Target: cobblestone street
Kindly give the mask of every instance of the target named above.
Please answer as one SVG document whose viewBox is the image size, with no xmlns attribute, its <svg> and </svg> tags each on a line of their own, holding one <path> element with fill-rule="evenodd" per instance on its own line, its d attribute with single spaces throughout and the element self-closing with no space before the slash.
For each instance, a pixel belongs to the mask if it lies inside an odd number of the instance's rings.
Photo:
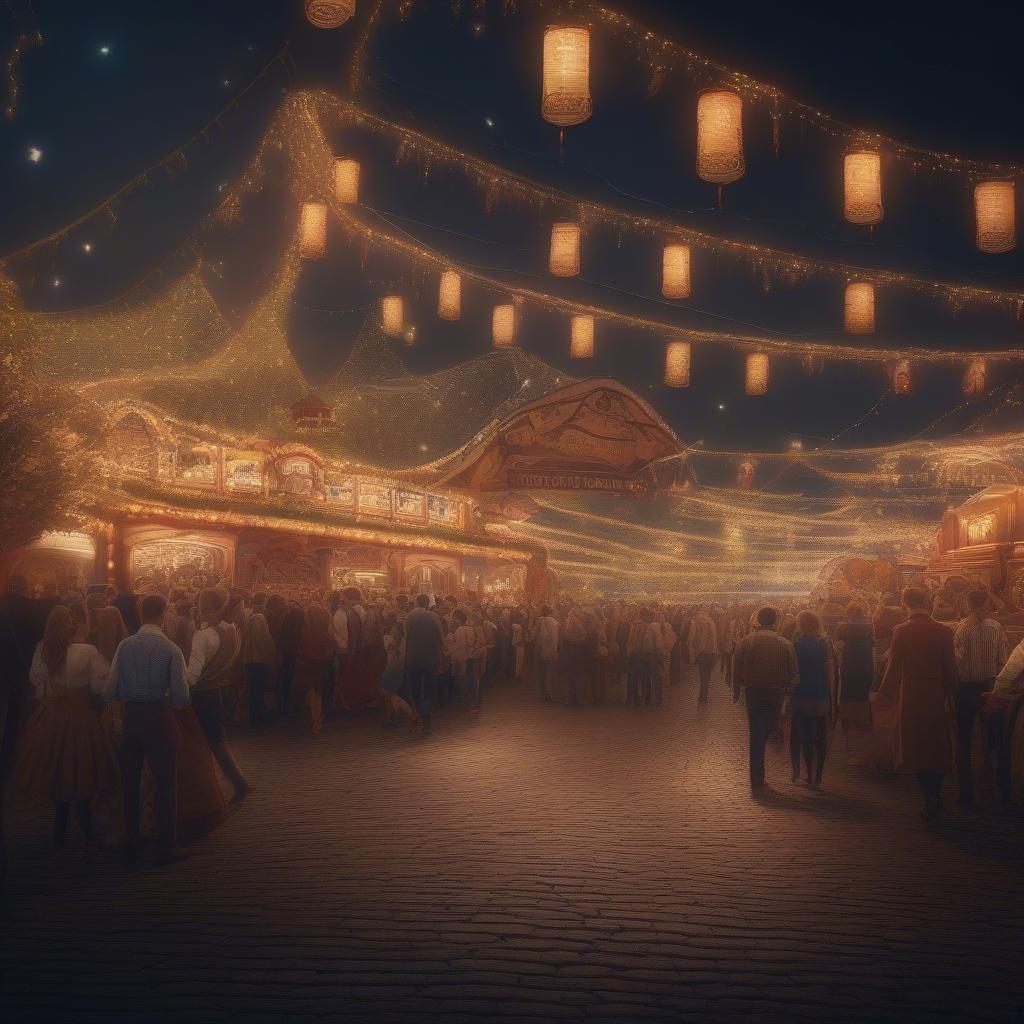
<svg viewBox="0 0 1024 1024">
<path fill-rule="evenodd" d="M 4 1021 L 458 1021 L 507 1020 L 1020 1021 L 1024 952 L 1020 817 L 986 810 L 968 814 L 952 808 L 944 824 L 928 829 L 919 822 L 917 793 L 909 780 L 870 775 L 846 766 L 839 734 L 821 793 L 790 785 L 782 748 L 772 748 L 769 778 L 783 793 L 771 802 L 752 803 L 745 778 L 745 718 L 718 680 L 709 709 L 697 710 L 693 685 L 672 689 L 663 709 L 546 706 L 518 687 L 491 691 L 478 722 L 461 713 L 441 713 L 429 741 L 383 730 L 370 717 L 332 722 L 316 740 L 292 725 L 234 737 L 235 749 L 258 791 L 231 820 L 170 869 L 126 869 L 113 857 L 87 861 L 76 850 L 58 870 L 48 851 L 45 813 L 14 816 L 11 913 L 2 937 Z"/>
</svg>

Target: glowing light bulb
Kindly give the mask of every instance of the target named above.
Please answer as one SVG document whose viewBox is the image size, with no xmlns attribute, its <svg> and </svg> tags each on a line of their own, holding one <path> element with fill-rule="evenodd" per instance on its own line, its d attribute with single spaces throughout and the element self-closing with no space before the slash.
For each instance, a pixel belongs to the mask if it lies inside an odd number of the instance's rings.
<svg viewBox="0 0 1024 1024">
<path fill-rule="evenodd" d="M 99 47 L 99 54 L 104 57 L 110 55 L 111 49 L 109 45 L 104 44 Z"/>
<path fill-rule="evenodd" d="M 42 159 L 43 151 L 37 147 L 33 146 L 28 149 L 27 157 L 32 163 L 38 163 Z"/>
<path fill-rule="evenodd" d="M 93 247 L 91 242 L 85 242 L 82 246 L 83 251 L 88 254 L 92 252 Z"/>
</svg>

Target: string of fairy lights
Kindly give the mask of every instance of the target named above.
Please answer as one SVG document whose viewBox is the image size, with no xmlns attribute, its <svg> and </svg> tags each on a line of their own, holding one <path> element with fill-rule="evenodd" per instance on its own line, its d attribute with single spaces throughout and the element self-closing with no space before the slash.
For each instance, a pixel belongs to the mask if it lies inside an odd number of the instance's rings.
<svg viewBox="0 0 1024 1024">
<path fill-rule="evenodd" d="M 777 155 L 781 145 L 783 122 L 788 118 L 846 144 L 846 149 L 879 153 L 918 169 L 963 176 L 973 180 L 1019 178 L 1024 171 L 1024 166 L 1012 162 L 986 161 L 920 146 L 872 130 L 849 125 L 838 117 L 779 88 L 697 52 L 660 33 L 620 11 L 593 0 L 517 0 L 501 4 L 506 16 L 528 6 L 551 18 L 564 18 L 565 25 L 552 25 L 553 30 L 572 29 L 571 33 L 550 36 L 551 57 L 543 64 L 546 76 L 541 113 L 558 127 L 574 127 L 589 120 L 595 109 L 589 88 L 589 37 L 594 25 L 623 41 L 649 72 L 652 93 L 660 90 L 671 73 L 682 73 L 712 94 L 717 87 L 748 103 L 762 106 L 771 120 L 773 147 Z M 404 20 L 417 0 L 375 0 L 359 37 L 352 66 L 352 85 L 358 89 L 365 81 L 366 54 L 383 23 L 386 10 Z M 743 175 L 742 157 L 730 152 L 722 163 L 728 170 L 720 172 L 732 181 Z M 742 127 L 728 119 L 718 122 L 720 137 L 730 145 L 737 135 L 742 143 Z M 453 0 L 451 13 L 461 13 L 462 3 Z M 483 5 L 476 5 L 474 19 L 483 15 Z M 348 17 L 356 10 L 351 2 Z M 706 178 L 716 184 L 729 184 Z"/>
<path fill-rule="evenodd" d="M 328 225 L 338 225 L 355 253 L 375 249 L 406 260 L 418 276 L 436 281 L 439 320 L 459 320 L 466 286 L 497 296 L 491 323 L 494 348 L 515 350 L 531 309 L 566 315 L 571 355 L 580 361 L 594 356 L 597 324 L 607 323 L 649 334 L 665 344 L 665 383 L 681 388 L 691 384 L 691 346 L 714 343 L 733 347 L 745 353 L 747 394 L 767 392 L 772 357 L 798 357 L 810 374 L 820 371 L 821 360 L 885 364 L 894 394 L 909 392 L 913 362 L 963 365 L 965 396 L 987 394 L 987 364 L 1017 362 L 1024 354 L 1021 348 L 980 351 L 812 342 L 748 333 L 702 330 L 560 298 L 541 289 L 514 285 L 420 243 L 360 204 L 361 165 L 353 157 L 335 152 L 328 139 L 329 124 L 368 129 L 396 141 L 396 159 L 443 163 L 465 174 L 485 194 L 485 202 L 520 201 L 567 214 L 553 223 L 548 268 L 555 279 L 579 275 L 587 229 L 599 224 L 663 241 L 662 295 L 674 301 L 690 297 L 691 249 L 734 256 L 783 276 L 820 274 L 846 281 L 846 328 L 851 335 L 874 333 L 874 286 L 905 287 L 957 303 L 978 302 L 1016 309 L 1024 294 L 849 267 L 714 236 L 673 222 L 628 214 L 550 189 L 324 92 L 291 93 L 276 113 L 252 160 L 207 219 L 203 229 L 238 222 L 246 197 L 266 187 L 272 158 L 288 160 L 288 194 L 298 214 L 297 234 L 278 262 L 271 288 L 237 327 L 223 315 L 203 281 L 201 262 L 155 295 L 129 298 L 84 311 L 42 313 L 26 310 L 11 277 L 0 277 L 0 323 L 11 336 L 43 343 L 48 371 L 77 380 L 84 393 L 106 405 L 127 397 L 153 408 L 189 408 L 191 420 L 206 429 L 253 439 L 272 426 L 285 427 L 287 405 L 310 390 L 287 345 L 287 315 L 303 264 L 329 255 Z M 748 457 L 806 466 L 839 490 L 819 499 L 704 487 L 697 494 L 671 494 L 671 528 L 655 527 L 586 507 L 582 499 L 544 499 L 534 521 L 488 525 L 500 551 L 550 550 L 556 568 L 585 584 L 629 579 L 635 588 L 690 594 L 806 593 L 828 561 L 854 554 L 875 557 L 887 550 L 922 551 L 934 529 L 928 519 L 950 488 L 885 497 L 862 492 L 879 484 L 898 486 L 907 458 L 929 467 L 930 478 L 990 464 L 1014 473 L 1021 436 L 947 446 L 921 440 L 881 448 L 753 454 Z M 552 40 L 545 66 L 544 110 L 553 123 L 571 127 L 592 110 L 589 93 L 582 95 L 577 61 L 580 38 L 577 34 Z M 707 174 L 723 179 L 744 165 L 735 102 L 729 98 L 704 110 L 703 124 L 716 126 L 698 147 Z M 120 495 L 125 508 L 226 523 L 231 510 L 211 509 L 207 497 L 181 491 L 171 503 Z M 396 290 L 381 296 L 379 323 L 386 336 L 413 345 L 418 336 L 406 317 L 406 297 Z M 751 80 L 737 78 L 726 93 L 796 111 L 788 99 Z M 306 13 L 322 20 L 354 12 L 354 3 L 309 0 Z M 936 169 L 995 173 L 968 161 L 957 167 L 934 153 Z M 16 255 L 65 238 L 95 211 Z M 587 5 L 602 24 L 633 31 L 602 7 Z M 685 54 L 663 41 L 658 52 L 681 62 Z M 362 400 L 355 387 L 343 392 L 352 406 Z M 872 210 L 872 160 L 865 179 Z M 839 124 L 825 119 L 818 126 L 839 131 Z M 195 358 L 201 344 L 212 354 Z"/>
</svg>

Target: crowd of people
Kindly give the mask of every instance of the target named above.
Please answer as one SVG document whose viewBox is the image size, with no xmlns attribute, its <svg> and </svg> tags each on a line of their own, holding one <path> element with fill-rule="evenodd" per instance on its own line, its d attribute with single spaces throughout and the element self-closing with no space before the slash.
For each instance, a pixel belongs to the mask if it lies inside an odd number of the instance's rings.
<svg viewBox="0 0 1024 1024">
<path fill-rule="evenodd" d="M 818 601 L 813 608 L 742 605 L 687 607 L 634 602 L 486 603 L 423 594 L 370 597 L 354 587 L 304 600 L 232 588 L 224 580 L 198 579 L 189 588 L 147 585 L 119 593 L 102 585 L 63 595 L 52 585 L 33 598 L 24 579 L 15 575 L 0 602 L 0 632 L 6 688 L 4 774 L 16 792 L 54 802 L 53 844 L 62 848 L 72 814 L 86 842 L 122 843 L 130 859 L 138 857 L 148 835 L 160 863 L 181 857 L 178 844 L 214 829 L 252 790 L 228 742 L 228 727 L 300 716 L 311 735 L 320 735 L 326 716 L 360 711 L 379 713 L 383 727 L 405 725 L 414 735 L 429 736 L 438 707 L 479 715 L 489 687 L 498 679 L 532 686 L 540 700 L 567 704 L 619 702 L 628 707 L 659 707 L 667 689 L 696 673 L 696 704 L 706 704 L 718 675 L 737 701 L 744 696 L 749 727 L 751 793 L 770 794 L 765 776 L 765 749 L 788 730 L 793 782 L 821 787 L 834 724 L 841 723 L 848 760 L 867 768 L 913 772 L 921 784 L 927 821 L 942 815 L 941 781 L 956 764 L 960 799 L 973 804 L 972 747 L 976 720 L 995 759 L 1000 797 L 1011 798 L 1011 746 L 1024 668 L 1024 643 L 1010 652 L 992 597 L 983 588 L 969 593 L 953 615 L 925 589 L 914 587 L 877 603 Z M 231 800 L 225 799 L 220 776 L 230 784 Z"/>
</svg>

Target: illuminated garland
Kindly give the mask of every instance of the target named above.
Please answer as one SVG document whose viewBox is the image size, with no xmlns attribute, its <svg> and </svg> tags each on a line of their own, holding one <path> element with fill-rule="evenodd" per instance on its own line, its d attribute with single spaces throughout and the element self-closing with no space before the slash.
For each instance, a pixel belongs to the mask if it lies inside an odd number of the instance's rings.
<svg viewBox="0 0 1024 1024">
<path fill-rule="evenodd" d="M 617 208 L 585 200 L 538 183 L 485 160 L 467 154 L 435 138 L 372 113 L 347 100 L 318 93 L 324 115 L 398 140 L 398 159 L 414 153 L 427 164 L 441 163 L 468 176 L 484 193 L 488 211 L 497 202 L 509 199 L 531 202 L 539 206 L 547 204 L 576 213 L 584 227 L 596 224 L 672 241 L 680 241 L 706 251 L 746 260 L 750 264 L 788 278 L 818 274 L 842 281 L 854 281 L 900 287 L 942 298 L 957 304 L 970 301 L 996 304 L 1017 315 L 1024 304 L 1024 291 L 931 280 L 916 275 L 876 269 L 811 258 L 765 246 L 723 238 L 667 220 L 623 212 Z"/>
<path fill-rule="evenodd" d="M 1024 165 L 983 161 L 913 145 L 875 131 L 857 128 L 775 87 L 713 60 L 653 31 L 634 19 L 593 0 L 563 0 L 558 6 L 567 13 L 592 19 L 627 40 L 640 60 L 650 69 L 652 91 L 657 91 L 668 73 L 679 70 L 706 85 L 709 81 L 732 89 L 746 100 L 766 106 L 772 120 L 774 148 L 778 151 L 783 116 L 793 117 L 825 134 L 863 148 L 880 149 L 911 166 L 949 174 L 963 174 L 975 179 L 991 177 L 1017 177 L 1024 173 Z M 379 24 L 384 0 L 379 1 L 368 21 L 356 49 L 352 67 L 353 87 L 359 89 L 365 77 L 365 53 Z M 553 7 L 549 0 L 532 0 L 533 6 L 548 14 Z M 403 17 L 415 0 L 397 0 L 398 13 Z M 505 13 L 516 10 L 514 5 L 505 5 Z"/>
</svg>

